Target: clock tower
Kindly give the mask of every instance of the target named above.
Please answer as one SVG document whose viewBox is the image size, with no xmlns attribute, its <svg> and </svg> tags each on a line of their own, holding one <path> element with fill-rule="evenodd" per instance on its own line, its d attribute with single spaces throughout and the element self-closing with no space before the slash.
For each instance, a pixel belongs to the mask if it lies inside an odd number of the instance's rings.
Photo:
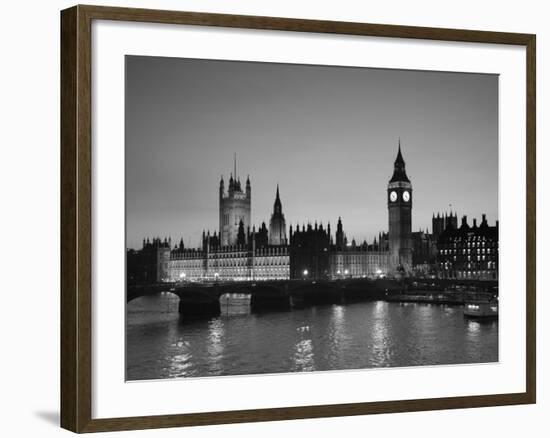
<svg viewBox="0 0 550 438">
<path fill-rule="evenodd" d="M 411 215 L 412 209 L 412 186 L 405 169 L 405 162 L 402 156 L 399 140 L 398 153 L 394 163 L 394 170 L 393 175 L 388 184 L 387 193 L 387 198 L 389 218 L 389 262 L 390 272 L 395 273 L 402 271 L 408 274 L 412 269 L 412 248 L 411 227 L 412 219 Z"/>
</svg>

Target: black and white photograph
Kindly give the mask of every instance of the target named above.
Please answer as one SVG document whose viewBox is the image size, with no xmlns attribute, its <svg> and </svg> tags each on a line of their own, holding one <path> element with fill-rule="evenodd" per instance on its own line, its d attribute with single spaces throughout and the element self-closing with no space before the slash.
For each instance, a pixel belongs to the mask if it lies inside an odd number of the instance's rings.
<svg viewBox="0 0 550 438">
<path fill-rule="evenodd" d="M 499 361 L 499 146 L 499 75 L 455 72 L 399 70 L 358 67 L 176 58 L 126 55 L 125 60 L 126 336 L 126 381 L 143 380 L 493 363 Z"/>
<path fill-rule="evenodd" d="M 72 3 L 68 0 L 3 2 L 3 117 L 2 219 L 3 241 L 2 436 L 51 438 L 98 433 L 103 437 L 207 438 L 356 437 L 408 438 L 545 437 L 550 409 L 550 379 L 541 379 L 541 369 L 548 369 L 550 328 L 544 310 L 549 282 L 544 261 L 550 247 L 549 223 L 550 155 L 543 139 L 549 139 L 550 28 L 544 2 L 513 3 L 491 0 L 449 5 L 434 0 L 378 2 L 339 1 L 155 0 Z"/>
</svg>

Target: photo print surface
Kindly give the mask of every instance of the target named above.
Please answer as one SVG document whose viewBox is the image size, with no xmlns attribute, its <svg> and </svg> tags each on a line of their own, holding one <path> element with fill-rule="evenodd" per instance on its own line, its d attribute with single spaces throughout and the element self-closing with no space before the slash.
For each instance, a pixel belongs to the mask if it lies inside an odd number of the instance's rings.
<svg viewBox="0 0 550 438">
<path fill-rule="evenodd" d="M 126 56 L 125 100 L 126 256 L 126 380 L 138 380 L 479 363 L 498 362 L 498 75 L 133 56 Z"/>
</svg>

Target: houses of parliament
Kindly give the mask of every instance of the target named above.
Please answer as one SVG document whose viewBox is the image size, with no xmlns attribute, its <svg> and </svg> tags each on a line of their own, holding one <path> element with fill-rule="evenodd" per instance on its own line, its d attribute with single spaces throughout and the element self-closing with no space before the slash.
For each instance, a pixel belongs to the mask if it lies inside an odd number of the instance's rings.
<svg viewBox="0 0 550 438">
<path fill-rule="evenodd" d="M 467 225 L 466 216 L 458 228 L 456 213 L 432 216 L 432 234 L 427 231 L 412 232 L 413 187 L 406 173 L 406 166 L 399 143 L 392 175 L 387 185 L 388 232 L 381 232 L 371 243 L 348 240 L 340 217 L 333 235 L 330 222 L 325 225 L 319 222 L 288 226 L 288 232 L 278 183 L 275 189 L 275 198 L 268 226 L 264 220 L 258 227 L 251 223 L 252 185 L 248 176 L 243 189 L 237 172 L 236 159 L 226 187 L 223 175 L 219 183 L 219 228 L 217 232 L 203 231 L 201 247 L 186 249 L 182 239 L 173 246 L 171 238 L 144 238 L 141 250 L 127 250 L 127 275 L 129 284 L 169 281 L 246 281 L 304 279 L 374 278 L 387 276 L 428 275 L 449 278 L 494 279 L 498 274 L 498 225 L 489 227 L 484 216 L 481 227 Z M 479 254 L 470 251 L 479 248 Z"/>
</svg>

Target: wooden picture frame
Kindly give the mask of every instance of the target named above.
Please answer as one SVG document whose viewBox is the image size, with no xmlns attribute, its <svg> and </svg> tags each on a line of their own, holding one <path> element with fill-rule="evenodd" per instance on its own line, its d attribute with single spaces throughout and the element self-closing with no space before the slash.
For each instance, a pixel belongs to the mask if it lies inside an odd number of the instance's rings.
<svg viewBox="0 0 550 438">
<path fill-rule="evenodd" d="M 536 35 L 526 34 L 448 29 L 265 17 L 88 6 L 76 6 L 61 12 L 61 427 L 76 432 L 90 432 L 311 418 L 522 404 L 536 403 L 536 245 L 535 241 L 536 195 L 535 119 L 536 103 L 536 80 L 535 75 Z M 108 20 L 302 32 L 497 44 L 525 46 L 526 50 L 526 150 L 527 220 L 526 249 L 526 391 L 520 393 L 326 405 L 169 415 L 92 419 L 92 256 L 92 201 L 91 110 L 92 104 L 91 75 L 92 67 L 91 32 L 93 20 Z"/>
</svg>

